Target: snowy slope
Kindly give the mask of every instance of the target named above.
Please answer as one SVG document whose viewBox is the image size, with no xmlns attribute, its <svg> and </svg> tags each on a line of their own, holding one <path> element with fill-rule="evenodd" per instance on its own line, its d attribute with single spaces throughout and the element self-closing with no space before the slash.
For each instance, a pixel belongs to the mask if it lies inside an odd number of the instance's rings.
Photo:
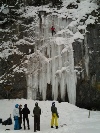
<svg viewBox="0 0 100 133">
<path fill-rule="evenodd" d="M 60 116 L 58 121 L 59 125 L 59 128 L 57 129 L 52 129 L 50 128 L 51 112 L 50 112 L 52 101 L 38 101 L 39 105 L 41 108 L 42 112 L 41 116 L 41 120 L 40 125 L 41 131 L 36 132 L 39 133 L 100 133 L 100 125 L 99 127 L 100 119 L 100 111 L 91 111 L 90 114 L 90 118 L 88 118 L 89 111 L 84 109 L 79 108 L 66 102 L 60 103 L 56 102 L 57 110 L 58 108 L 59 116 Z M 0 133 L 30 133 L 34 132 L 34 117 L 31 116 L 33 115 L 32 112 L 36 101 L 30 100 L 21 99 L 17 99 L 15 100 L 0 100 L 0 118 L 2 118 L 4 120 L 10 116 L 8 115 L 13 113 L 13 110 L 16 103 L 21 104 L 23 105 L 27 103 L 31 113 L 30 113 L 29 117 L 30 123 L 30 130 L 23 131 L 25 130 L 23 129 L 16 131 L 13 130 L 14 125 L 14 121 L 12 125 L 6 126 L 0 124 Z M 5 131 L 8 127 L 11 130 L 9 131 Z M 65 126 L 61 127 L 63 125 Z M 65 125 L 63 124 L 67 124 Z"/>
</svg>

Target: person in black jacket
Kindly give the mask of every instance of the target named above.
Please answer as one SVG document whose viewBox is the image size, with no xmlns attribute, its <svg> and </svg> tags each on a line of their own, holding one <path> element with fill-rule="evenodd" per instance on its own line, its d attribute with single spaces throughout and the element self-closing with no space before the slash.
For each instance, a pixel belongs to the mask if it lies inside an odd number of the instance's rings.
<svg viewBox="0 0 100 133">
<path fill-rule="evenodd" d="M 55 107 L 55 102 L 53 102 L 51 108 L 52 116 L 51 123 L 51 127 L 52 129 L 54 124 L 55 125 L 57 130 L 58 128 L 58 120 L 59 116 L 57 111 L 57 107 Z"/>
<path fill-rule="evenodd" d="M 20 103 L 19 108 L 19 129 L 22 129 L 21 125 L 22 123 L 22 105 Z"/>
<path fill-rule="evenodd" d="M 28 114 L 30 114 L 30 110 L 27 108 L 27 104 L 25 104 L 23 110 L 22 108 L 23 119 L 24 131 L 26 129 L 25 122 L 25 118 L 27 122 L 28 129 L 30 129 L 29 125 L 29 121 Z"/>
<path fill-rule="evenodd" d="M 40 131 L 40 119 L 41 111 L 40 107 L 39 107 L 37 102 L 36 101 L 35 106 L 33 110 L 34 118 L 34 132 L 36 132 L 36 130 Z"/>
</svg>

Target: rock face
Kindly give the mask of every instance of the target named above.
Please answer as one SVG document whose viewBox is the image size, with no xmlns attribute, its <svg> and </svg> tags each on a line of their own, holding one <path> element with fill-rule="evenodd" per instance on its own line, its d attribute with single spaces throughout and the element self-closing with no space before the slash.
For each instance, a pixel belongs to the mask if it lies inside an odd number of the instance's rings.
<svg viewBox="0 0 100 133">
<path fill-rule="evenodd" d="M 2 40 L 2 44 L 0 50 L 4 54 L 5 58 L 1 58 L 0 63 L 0 76 L 2 76 L 0 84 L 0 98 L 29 98 L 43 100 L 50 100 L 54 99 L 60 101 L 66 101 L 76 105 L 80 107 L 91 109 L 100 109 L 99 102 L 100 104 L 100 43 L 100 24 L 97 22 L 93 24 L 89 24 L 86 28 L 87 32 L 85 32 L 84 28 L 76 27 L 69 24 L 73 21 L 74 22 L 71 18 L 58 18 L 57 15 L 52 15 L 43 11 L 38 13 L 38 19 L 37 24 L 34 29 L 31 21 L 34 21 L 34 18 L 27 18 L 27 20 L 24 18 L 18 18 L 23 23 L 14 23 L 11 27 L 11 33 L 7 32 L 5 37 L 3 39 L 4 33 L 0 34 L 0 39 Z M 9 53 L 10 53 L 8 57 L 5 56 L 5 49 L 6 47 L 4 41 L 6 39 L 7 44 L 9 39 L 11 40 L 9 44 Z M 56 35 L 52 36 L 50 29 L 51 24 L 54 23 L 57 33 Z M 72 36 L 76 37 L 74 41 L 70 39 Z M 66 32 L 62 30 L 67 27 Z M 22 68 L 20 72 L 16 69 Z M 83 24 L 85 20 L 81 20 Z M 28 70 L 24 72 L 24 68 Z M 93 13 L 94 17 L 97 14 Z M 28 25 L 31 25 L 30 29 Z M 79 32 L 76 32 L 78 28 Z M 79 38 L 76 36 L 80 36 Z"/>
<path fill-rule="evenodd" d="M 99 28 L 100 30 L 100 25 L 98 24 L 94 24 L 96 25 L 88 25 L 87 29 L 89 32 L 87 34 L 88 49 L 89 61 L 88 67 L 89 71 L 89 75 L 84 77 L 84 79 L 79 79 L 77 85 L 77 101 L 76 99 L 77 103 L 77 106 L 89 108 L 96 108 L 100 109 L 99 102 L 100 104 L 100 98 L 99 100 L 100 94 L 100 33 Z"/>
</svg>

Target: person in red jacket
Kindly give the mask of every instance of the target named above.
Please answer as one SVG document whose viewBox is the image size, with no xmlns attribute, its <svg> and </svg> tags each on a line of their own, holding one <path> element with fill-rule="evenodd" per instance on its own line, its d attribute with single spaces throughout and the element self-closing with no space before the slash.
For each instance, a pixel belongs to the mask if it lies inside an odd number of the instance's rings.
<svg viewBox="0 0 100 133">
<path fill-rule="evenodd" d="M 51 27 L 52 35 L 53 37 L 54 32 L 56 34 L 55 28 L 53 26 Z"/>
</svg>

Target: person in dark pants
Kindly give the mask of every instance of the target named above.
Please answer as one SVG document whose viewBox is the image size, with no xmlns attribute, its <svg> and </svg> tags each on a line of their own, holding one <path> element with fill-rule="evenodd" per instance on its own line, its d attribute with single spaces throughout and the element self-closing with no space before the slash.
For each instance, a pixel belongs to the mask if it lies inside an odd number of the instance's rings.
<svg viewBox="0 0 100 133">
<path fill-rule="evenodd" d="M 22 129 L 21 125 L 22 123 L 22 105 L 20 103 L 19 108 L 19 129 Z"/>
<path fill-rule="evenodd" d="M 26 128 L 25 124 L 25 120 L 26 118 L 28 129 L 29 130 L 30 129 L 29 125 L 29 121 L 28 114 L 30 114 L 30 110 L 27 108 L 27 104 L 25 104 L 23 110 L 22 108 L 23 119 L 24 131 Z"/>
<path fill-rule="evenodd" d="M 40 121 L 41 109 L 38 105 L 37 101 L 35 104 L 35 106 L 33 110 L 34 118 L 34 132 L 36 132 L 36 130 L 40 131 Z"/>
<path fill-rule="evenodd" d="M 56 35 L 56 32 L 54 26 L 51 27 L 52 37 L 55 32 Z"/>
</svg>

